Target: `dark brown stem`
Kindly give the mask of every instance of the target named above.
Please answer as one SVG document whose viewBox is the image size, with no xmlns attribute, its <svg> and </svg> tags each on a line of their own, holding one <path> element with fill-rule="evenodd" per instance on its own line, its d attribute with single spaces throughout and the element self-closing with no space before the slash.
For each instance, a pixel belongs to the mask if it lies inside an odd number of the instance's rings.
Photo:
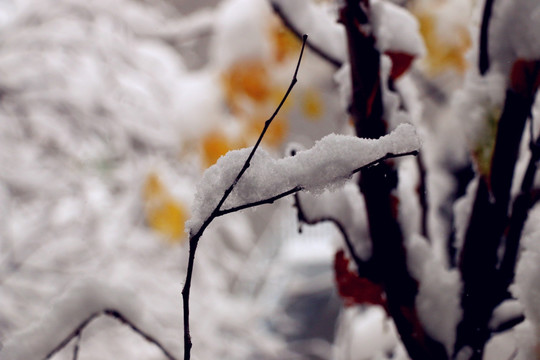
<svg viewBox="0 0 540 360">
<path fill-rule="evenodd" d="M 421 153 L 417 156 L 417 163 L 419 174 L 419 179 L 417 189 L 421 211 L 421 217 L 420 230 L 421 234 L 424 238 L 429 239 L 428 232 L 428 210 L 429 212 L 427 195 L 426 176 L 426 168 L 424 163 L 424 159 Z"/>
<path fill-rule="evenodd" d="M 463 282 L 463 291 L 461 301 L 463 316 L 457 330 L 455 349 L 455 355 L 463 348 L 467 346 L 473 349 L 472 360 L 478 360 L 482 358 L 485 345 L 491 334 L 488 324 L 494 308 L 508 296 L 508 280 L 503 280 L 498 268 L 499 258 L 498 254 L 509 220 L 508 210 L 510 198 L 510 192 L 522 136 L 538 85 L 537 81 L 540 70 L 539 63 L 517 60 L 513 66 L 510 81 L 510 89 L 507 90 L 504 108 L 499 121 L 489 177 L 480 176 L 477 191 L 459 262 L 459 268 Z M 509 241 L 504 268 L 507 275 L 513 273 L 513 269 L 509 271 L 508 266 L 514 267 L 517 248 L 520 232 Z M 515 226 L 514 231 L 520 230 Z"/>
<path fill-rule="evenodd" d="M 290 84 L 286 92 L 278 106 L 269 119 L 265 121 L 265 124 L 256 142 L 235 179 L 225 191 L 219 202 L 200 228 L 196 233 L 191 233 L 189 243 L 190 244 L 188 262 L 184 287 L 182 291 L 184 320 L 183 318 L 184 336 L 184 360 L 190 360 L 192 344 L 190 333 L 189 312 L 189 301 L 196 250 L 200 239 L 206 229 L 215 218 L 224 214 L 220 214 L 222 206 L 235 187 L 238 182 L 250 166 L 251 161 L 270 125 L 282 107 L 297 81 L 297 77 L 307 39 L 307 35 L 303 35 L 303 43 L 297 64 Z"/>
<path fill-rule="evenodd" d="M 361 171 L 359 186 L 364 196 L 373 246 L 372 260 L 378 278 L 373 280 L 383 284 L 387 296 L 389 312 L 395 323 L 401 339 L 411 358 L 417 360 L 440 359 L 448 359 L 444 346 L 431 338 L 422 327 L 416 309 L 415 300 L 419 285 L 408 272 L 402 232 L 397 220 L 396 201 L 392 194 L 397 184 L 397 173 L 391 164 L 382 163 L 378 166 Z M 375 40 L 372 34 L 366 32 L 369 28 L 361 25 L 369 22 L 369 1 L 347 0 L 340 13 L 340 21 L 345 27 L 347 33 L 353 92 L 349 111 L 354 121 L 357 136 L 367 138 L 377 138 L 386 134 L 387 125 L 383 117 L 383 107 L 380 74 L 380 54 L 375 47 Z"/>
<path fill-rule="evenodd" d="M 491 17 L 494 0 L 486 0 L 484 7 L 480 33 L 480 41 L 479 48 L 480 46 L 479 61 L 479 68 L 480 74 L 484 75 L 489 69 L 490 64 L 489 57 L 489 45 L 488 41 L 489 37 L 489 25 Z"/>
<path fill-rule="evenodd" d="M 534 179 L 537 172 L 537 164 L 540 159 L 540 136 L 536 141 L 530 145 L 531 155 L 524 177 L 522 181 L 520 194 L 515 198 L 512 208 L 512 212 L 505 243 L 505 251 L 500 268 L 500 273 L 504 287 L 507 288 L 513 282 L 514 278 L 520 240 L 525 223 L 528 217 L 528 213 L 534 203 L 533 200 L 532 188 L 534 184 Z"/>
<path fill-rule="evenodd" d="M 141 336 L 147 341 L 158 347 L 168 360 L 177 360 L 157 339 L 143 331 L 143 330 L 139 328 L 130 321 L 117 310 L 111 309 L 106 309 L 102 311 L 94 313 L 89 316 L 84 320 L 71 332 L 54 348 L 44 357 L 44 360 L 50 359 L 74 339 L 79 337 L 83 330 L 96 318 L 102 315 L 106 315 L 115 318 L 123 324 L 128 326 L 135 332 Z M 74 357 L 75 359 L 78 352 L 78 341 L 76 342 L 74 353 Z"/>
</svg>

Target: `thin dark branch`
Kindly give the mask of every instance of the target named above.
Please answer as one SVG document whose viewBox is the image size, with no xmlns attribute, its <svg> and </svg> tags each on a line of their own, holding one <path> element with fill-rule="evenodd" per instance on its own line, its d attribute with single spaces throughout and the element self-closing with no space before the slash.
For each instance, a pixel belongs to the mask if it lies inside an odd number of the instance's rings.
<svg viewBox="0 0 540 360">
<path fill-rule="evenodd" d="M 116 310 L 105 310 L 103 313 L 114 318 L 121 322 L 123 324 L 128 326 L 135 332 L 141 336 L 147 341 L 153 344 L 158 347 L 163 354 L 170 360 L 177 360 L 169 351 L 167 351 L 164 347 L 159 341 L 149 334 L 140 329 L 119 312 Z"/>
<path fill-rule="evenodd" d="M 265 204 L 269 204 L 274 202 L 282 198 L 300 191 L 305 190 L 300 185 L 295 187 L 287 190 L 280 193 L 269 198 L 265 199 L 222 210 L 215 211 L 214 218 L 228 214 L 234 212 L 254 207 Z M 408 156 L 416 156 L 419 152 L 416 150 L 397 154 L 389 153 L 378 159 L 372 161 L 367 164 L 352 171 L 349 176 L 351 176 L 356 173 L 362 170 L 375 166 L 380 163 L 386 160 L 396 158 Z"/>
<path fill-rule="evenodd" d="M 76 336 L 75 343 L 73 350 L 73 360 L 77 360 L 79 351 L 80 343 L 82 336 L 82 328 L 81 331 L 78 332 Z"/>
<path fill-rule="evenodd" d="M 267 130 L 285 102 L 297 81 L 297 76 L 300 66 L 308 35 L 302 35 L 303 43 L 297 64 L 290 84 L 286 92 L 278 106 L 269 119 L 265 121 L 264 127 L 249 155 L 235 179 L 225 191 L 222 197 L 208 218 L 204 222 L 197 232 L 190 234 L 190 243 L 187 271 L 183 290 L 182 291 L 184 320 L 183 318 L 184 334 L 184 360 L 189 360 L 191 355 L 192 341 L 191 342 L 189 319 L 189 300 L 196 250 L 200 239 L 206 229 L 209 225 L 218 215 L 221 210 L 221 207 L 233 190 L 236 185 L 250 165 L 250 163 L 262 140 Z"/>
<path fill-rule="evenodd" d="M 489 48 L 488 38 L 489 40 L 489 25 L 491 17 L 494 0 L 486 0 L 484 8 L 481 26 L 479 50 L 480 50 L 479 57 L 479 71 L 483 76 L 489 69 L 490 64 L 488 46 Z"/>
<path fill-rule="evenodd" d="M 308 225 L 314 225 L 323 222 L 330 222 L 336 226 L 338 230 L 342 235 L 344 241 L 351 256 L 357 267 L 357 271 L 359 276 L 366 276 L 369 271 L 369 263 L 361 259 L 358 255 L 344 225 L 338 220 L 330 216 L 309 219 L 306 215 L 302 207 L 298 192 L 294 196 L 294 205 L 297 210 L 297 217 L 300 224 L 304 223 Z"/>
<path fill-rule="evenodd" d="M 92 314 L 84 320 L 71 332 L 54 348 L 44 357 L 44 360 L 49 359 L 61 350 L 75 338 L 80 337 L 81 332 L 96 318 L 102 315 L 110 316 L 129 326 L 132 330 L 142 336 L 147 341 L 153 344 L 159 348 L 168 360 L 177 360 L 171 353 L 164 348 L 159 341 L 136 326 L 118 311 L 113 309 L 107 309 Z M 76 350 L 74 350 L 74 357 L 75 359 L 78 352 L 78 339 L 76 345 Z"/>
<path fill-rule="evenodd" d="M 419 181 L 417 187 L 417 189 L 421 211 L 421 224 L 420 222 L 421 230 L 420 228 L 421 234 L 424 238 L 429 239 L 428 232 L 428 214 L 429 208 L 427 196 L 427 188 L 426 179 L 427 173 L 423 157 L 421 153 L 416 157 L 419 174 Z"/>
<path fill-rule="evenodd" d="M 99 313 L 94 313 L 84 320 L 55 347 L 42 359 L 46 360 L 49 359 L 66 346 L 70 342 L 81 333 L 82 330 L 93 320 L 101 314 Z"/>
<path fill-rule="evenodd" d="M 298 186 L 293 188 L 276 195 L 269 198 L 238 206 L 218 211 L 216 214 L 217 217 L 249 208 L 250 208 L 265 204 L 270 204 L 280 199 L 303 190 L 304 189 Z"/>
<path fill-rule="evenodd" d="M 270 1 L 271 5 L 276 15 L 280 18 L 284 25 L 286 27 L 295 35 L 299 38 L 303 38 L 302 37 L 303 32 L 295 26 L 287 14 L 283 10 L 279 4 L 274 1 Z M 326 52 L 326 51 L 312 42 L 307 40 L 306 46 L 323 59 L 335 67 L 339 68 L 343 65 L 343 61 L 334 57 Z"/>
<path fill-rule="evenodd" d="M 532 197 L 532 189 L 537 171 L 537 164 L 540 159 L 540 136 L 535 142 L 530 144 L 531 156 L 524 176 L 522 181 L 520 194 L 515 198 L 512 208 L 512 213 L 508 230 L 508 234 L 506 238 L 505 251 L 501 264 L 500 271 L 504 287 L 510 286 L 514 279 L 516 265 L 520 241 L 523 229 L 528 216 L 528 212 L 534 203 Z"/>
</svg>

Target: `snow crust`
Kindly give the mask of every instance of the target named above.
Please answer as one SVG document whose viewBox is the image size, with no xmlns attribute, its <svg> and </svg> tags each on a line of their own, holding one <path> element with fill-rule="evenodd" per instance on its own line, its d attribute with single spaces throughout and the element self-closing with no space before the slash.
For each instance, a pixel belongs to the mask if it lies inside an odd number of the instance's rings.
<svg viewBox="0 0 540 360">
<path fill-rule="evenodd" d="M 363 139 L 352 136 L 331 134 L 318 141 L 311 149 L 301 151 L 294 156 L 275 160 L 265 151 L 259 148 L 253 158 L 250 166 L 223 205 L 222 210 L 239 206 L 271 198 L 284 192 L 296 188 L 318 193 L 327 188 L 336 188 L 352 175 L 353 171 L 390 153 L 396 154 L 419 150 L 421 143 L 413 125 L 402 124 L 391 133 L 379 139 Z M 251 147 L 246 149 L 231 151 L 219 159 L 217 163 L 206 171 L 197 187 L 197 191 L 192 209 L 192 218 L 185 224 L 191 233 L 196 233 L 218 204 L 225 191 L 233 182 L 250 153 Z"/>
</svg>

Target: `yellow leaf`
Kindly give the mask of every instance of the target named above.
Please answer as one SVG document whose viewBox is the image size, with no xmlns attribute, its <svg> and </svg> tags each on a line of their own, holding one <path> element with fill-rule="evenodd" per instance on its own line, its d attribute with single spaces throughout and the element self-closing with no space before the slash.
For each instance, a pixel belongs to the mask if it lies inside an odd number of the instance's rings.
<svg viewBox="0 0 540 360">
<path fill-rule="evenodd" d="M 171 242 L 181 242 L 184 238 L 184 224 L 187 219 L 187 210 L 180 202 L 173 198 L 157 175 L 154 173 L 150 173 L 145 182 L 143 189 L 143 195 L 145 215 L 148 226 Z"/>
<path fill-rule="evenodd" d="M 324 108 L 322 100 L 318 92 L 313 90 L 309 89 L 304 92 L 302 99 L 302 110 L 304 115 L 309 119 L 314 120 L 318 120 L 322 115 L 324 111 Z"/>
<path fill-rule="evenodd" d="M 240 110 L 240 101 L 246 97 L 257 103 L 266 101 L 270 94 L 270 79 L 266 65 L 261 60 L 255 59 L 245 59 L 236 62 L 223 73 L 221 78 L 227 102 L 234 114 Z"/>
<path fill-rule="evenodd" d="M 285 27 L 280 19 L 279 20 L 277 16 L 272 19 L 276 20 L 271 22 L 270 30 L 270 34 L 271 42 L 273 46 L 273 52 L 274 58 L 277 63 L 281 63 L 290 58 L 297 56 L 298 51 L 301 47 L 301 42 L 296 35 L 292 33 L 289 29 Z"/>
<path fill-rule="evenodd" d="M 216 163 L 219 158 L 223 155 L 225 155 L 228 151 L 243 147 L 244 143 L 238 140 L 231 139 L 222 132 L 218 131 L 212 131 L 206 135 L 202 140 L 202 154 L 204 165 L 208 167 Z"/>
<path fill-rule="evenodd" d="M 451 32 L 451 37 L 443 34 L 440 28 L 440 23 L 445 21 L 443 7 L 447 3 L 444 1 L 430 3 L 428 7 L 424 6 L 413 6 L 411 10 L 418 20 L 420 28 L 420 32 L 424 40 L 427 52 L 425 60 L 428 70 L 433 74 L 437 74 L 449 69 L 453 69 L 461 73 L 465 71 L 467 67 L 467 61 L 465 57 L 467 51 L 471 45 L 471 40 L 469 32 L 465 24 L 450 24 L 448 29 L 444 32 Z"/>
</svg>

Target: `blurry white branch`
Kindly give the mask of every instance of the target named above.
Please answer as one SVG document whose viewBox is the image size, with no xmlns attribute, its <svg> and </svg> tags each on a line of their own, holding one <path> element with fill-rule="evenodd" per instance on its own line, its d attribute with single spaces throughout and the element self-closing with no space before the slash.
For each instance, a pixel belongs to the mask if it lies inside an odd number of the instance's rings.
<svg viewBox="0 0 540 360">
<path fill-rule="evenodd" d="M 157 38 L 159 38 L 174 45 L 196 40 L 202 37 L 208 36 L 212 34 L 215 20 L 215 10 L 210 8 L 205 8 L 183 17 L 176 21 L 168 23 L 167 25 L 154 31 L 141 32 L 139 35 Z"/>
</svg>

